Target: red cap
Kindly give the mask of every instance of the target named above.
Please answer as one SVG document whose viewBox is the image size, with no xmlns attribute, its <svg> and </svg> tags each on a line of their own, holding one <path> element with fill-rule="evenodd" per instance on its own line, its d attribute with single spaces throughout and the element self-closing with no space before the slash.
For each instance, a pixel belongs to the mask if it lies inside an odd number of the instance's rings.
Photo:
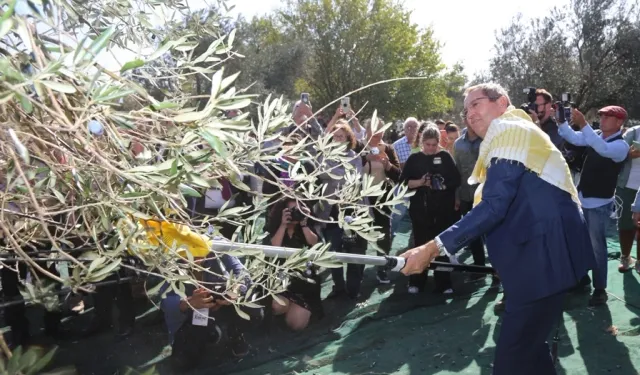
<svg viewBox="0 0 640 375">
<path fill-rule="evenodd" d="M 624 108 L 617 106 L 608 106 L 599 110 L 598 113 L 600 115 L 604 115 L 618 118 L 619 119 L 626 120 L 628 116 L 627 112 Z"/>
</svg>

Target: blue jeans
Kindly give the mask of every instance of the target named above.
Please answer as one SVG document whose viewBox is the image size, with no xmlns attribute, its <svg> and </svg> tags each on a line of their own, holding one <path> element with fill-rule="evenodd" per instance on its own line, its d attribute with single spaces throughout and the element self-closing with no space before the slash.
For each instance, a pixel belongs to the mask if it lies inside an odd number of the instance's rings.
<svg viewBox="0 0 640 375">
<path fill-rule="evenodd" d="M 402 203 L 395 205 L 394 208 L 400 212 L 397 214 L 392 214 L 391 219 L 391 233 L 392 237 L 394 237 L 396 233 L 398 227 L 400 223 L 408 214 L 408 206 Z"/>
<path fill-rule="evenodd" d="M 593 271 L 593 287 L 596 289 L 606 289 L 607 285 L 607 274 L 608 252 L 606 238 L 606 234 L 607 228 L 611 219 L 611 214 L 613 207 L 613 202 L 603 206 L 589 209 L 583 207 L 584 216 L 587 224 L 592 245 L 594 250 L 596 261 L 596 267 Z"/>
</svg>

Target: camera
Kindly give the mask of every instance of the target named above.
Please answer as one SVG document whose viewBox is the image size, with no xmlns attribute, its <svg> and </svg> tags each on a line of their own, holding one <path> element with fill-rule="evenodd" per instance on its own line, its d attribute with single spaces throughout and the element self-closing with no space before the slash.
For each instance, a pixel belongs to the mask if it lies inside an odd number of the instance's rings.
<svg viewBox="0 0 640 375">
<path fill-rule="evenodd" d="M 297 207 L 293 207 L 290 212 L 291 214 L 291 220 L 295 222 L 300 222 L 304 220 L 305 218 L 305 216 L 301 210 Z"/>
<path fill-rule="evenodd" d="M 439 174 L 430 174 L 429 179 L 430 177 L 431 183 L 431 189 L 440 191 L 442 190 L 446 190 L 446 187 L 443 176 Z"/>
<path fill-rule="evenodd" d="M 556 121 L 560 124 L 567 122 L 571 123 L 571 115 L 573 104 L 571 101 L 571 95 L 568 93 L 563 93 L 561 97 L 563 99 L 555 103 L 556 109 Z"/>
<path fill-rule="evenodd" d="M 537 113 L 537 104 L 535 103 L 537 98 L 536 92 L 536 88 L 534 87 L 528 87 L 523 90 L 523 93 L 527 94 L 527 99 L 528 103 L 524 103 L 519 107 L 528 114 L 532 111 Z"/>
</svg>

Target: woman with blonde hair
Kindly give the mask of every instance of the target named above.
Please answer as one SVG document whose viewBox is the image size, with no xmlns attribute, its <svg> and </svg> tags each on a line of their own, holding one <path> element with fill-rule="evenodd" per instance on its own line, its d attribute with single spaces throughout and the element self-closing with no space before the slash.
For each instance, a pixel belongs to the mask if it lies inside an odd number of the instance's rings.
<svg viewBox="0 0 640 375">
<path fill-rule="evenodd" d="M 362 154 L 363 169 L 363 173 L 373 177 L 373 184 L 383 183 L 383 188 L 387 193 L 393 189 L 394 183 L 399 181 L 401 171 L 398 158 L 392 146 L 383 142 L 384 131 L 379 131 L 384 127 L 382 119 L 378 117 L 375 124 L 375 130 L 371 119 L 366 120 L 364 125 L 367 136 L 363 142 L 358 143 L 355 152 Z M 384 237 L 377 242 L 378 246 L 383 250 L 385 254 L 389 254 L 391 247 L 391 212 L 389 206 L 385 206 L 380 208 L 373 208 L 374 225 L 380 227 Z M 377 279 L 382 284 L 390 284 L 386 269 L 380 267 L 377 272 Z M 381 202 L 377 201 L 388 195 L 384 193 L 381 197 L 368 197 L 369 203 L 373 206 Z"/>
<path fill-rule="evenodd" d="M 330 269 L 335 286 L 327 298 L 333 298 L 345 295 L 352 299 L 357 299 L 364 273 L 364 265 L 349 264 L 346 268 L 346 283 L 344 275 L 344 267 Z M 366 252 L 367 242 L 359 236 L 348 238 L 338 224 L 328 223 L 324 231 L 325 238 L 331 242 L 332 251 L 362 254 Z M 346 155 L 357 173 L 362 173 L 362 160 L 356 156 L 354 149 L 357 144 L 356 136 L 348 122 L 343 119 L 339 119 L 326 130 L 331 134 L 333 142 L 340 143 L 346 143 Z M 324 160 L 323 163 L 328 167 L 327 172 L 319 176 L 322 183 L 326 183 L 325 196 L 329 199 L 337 199 L 336 193 L 345 182 L 346 167 L 340 162 L 333 160 Z M 340 204 L 330 204 L 327 202 L 320 204 L 318 216 L 325 221 L 330 218 L 337 222 L 339 217 Z M 349 215 L 350 211 L 346 211 L 344 215 Z"/>
</svg>

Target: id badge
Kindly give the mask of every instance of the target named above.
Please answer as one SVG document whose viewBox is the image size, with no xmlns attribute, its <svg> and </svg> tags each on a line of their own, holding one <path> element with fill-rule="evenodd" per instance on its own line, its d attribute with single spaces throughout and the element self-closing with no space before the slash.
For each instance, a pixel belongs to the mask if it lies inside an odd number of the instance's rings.
<svg viewBox="0 0 640 375">
<path fill-rule="evenodd" d="M 199 326 L 207 326 L 208 324 L 209 310 L 208 308 L 204 308 L 202 309 L 198 309 L 193 311 L 192 325 Z"/>
<path fill-rule="evenodd" d="M 442 161 L 440 157 L 436 157 L 435 159 L 434 157 L 433 163 L 434 165 L 438 165 L 442 164 Z"/>
</svg>

